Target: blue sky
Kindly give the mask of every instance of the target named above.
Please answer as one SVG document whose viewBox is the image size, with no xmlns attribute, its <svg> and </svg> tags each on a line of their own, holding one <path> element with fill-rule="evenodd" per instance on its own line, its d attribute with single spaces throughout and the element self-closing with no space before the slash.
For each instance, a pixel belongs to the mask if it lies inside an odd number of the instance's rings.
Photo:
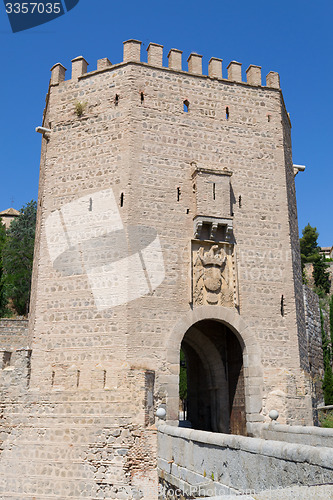
<svg viewBox="0 0 333 500">
<path fill-rule="evenodd" d="M 0 83 L 1 107 L 1 160 L 0 211 L 12 206 L 19 208 L 32 199 L 37 199 L 41 137 L 35 133 L 35 126 L 40 125 L 50 76 L 50 68 L 57 62 L 62 62 L 70 71 L 71 59 L 82 54 L 90 64 L 89 71 L 96 68 L 97 59 L 107 57 L 114 63 L 122 61 L 122 41 L 134 37 L 144 43 L 143 54 L 150 41 L 165 45 L 165 56 L 171 47 L 183 50 L 184 61 L 192 51 L 202 54 L 205 74 L 210 56 L 223 58 L 224 74 L 229 61 L 236 60 L 243 63 L 243 76 L 249 64 L 261 65 L 264 77 L 271 70 L 279 72 L 285 101 L 292 120 L 293 160 L 295 164 L 306 164 L 306 171 L 296 176 L 299 224 L 301 230 L 308 222 L 319 230 L 319 245 L 328 246 L 333 244 L 333 227 L 331 211 L 333 192 L 333 161 L 330 147 L 333 135 L 332 63 L 333 41 L 333 3 L 327 0 L 314 2 L 306 0 L 253 1 L 243 0 L 169 1 L 165 3 L 156 0 L 112 2 L 112 0 L 80 0 L 77 6 L 65 15 L 39 27 L 13 34 L 2 2 L 0 8 L 1 75 Z"/>
</svg>

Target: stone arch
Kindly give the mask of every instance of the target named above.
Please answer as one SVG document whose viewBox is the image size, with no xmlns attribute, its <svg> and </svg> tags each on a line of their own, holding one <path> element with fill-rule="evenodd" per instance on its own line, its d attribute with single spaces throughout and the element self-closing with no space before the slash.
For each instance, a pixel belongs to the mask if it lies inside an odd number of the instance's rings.
<svg viewBox="0 0 333 500">
<path fill-rule="evenodd" d="M 212 320 L 221 322 L 227 326 L 236 336 L 241 346 L 243 354 L 244 377 L 245 393 L 246 417 L 246 422 L 264 421 L 261 414 L 262 406 L 263 378 L 263 373 L 260 347 L 257 341 L 255 334 L 236 310 L 220 306 L 199 306 L 186 312 L 177 322 L 171 332 L 167 341 L 166 360 L 170 370 L 169 374 L 165 376 L 161 388 L 167 396 L 167 421 L 171 424 L 178 425 L 178 409 L 179 401 L 178 397 L 179 385 L 179 354 L 182 341 L 186 333 L 192 326 L 201 321 L 206 320 Z"/>
<path fill-rule="evenodd" d="M 223 346 L 223 354 L 220 350 L 214 339 L 207 337 L 207 331 L 201 330 L 205 322 L 207 327 L 207 321 L 194 323 L 187 331 L 181 345 L 186 358 L 187 365 L 189 414 L 191 423 L 194 428 L 219 432 L 228 432 L 230 424 L 229 413 L 229 405 L 226 405 L 226 398 L 229 398 L 229 385 L 226 376 L 227 367 L 226 363 L 226 359 L 222 359 L 222 354 L 226 355 L 227 351 L 225 344 Z M 208 320 L 210 330 L 216 334 L 222 323 L 215 320 Z M 220 339 L 226 339 L 225 335 L 221 334 Z M 206 407 L 209 408 L 209 412 L 202 410 Z"/>
</svg>

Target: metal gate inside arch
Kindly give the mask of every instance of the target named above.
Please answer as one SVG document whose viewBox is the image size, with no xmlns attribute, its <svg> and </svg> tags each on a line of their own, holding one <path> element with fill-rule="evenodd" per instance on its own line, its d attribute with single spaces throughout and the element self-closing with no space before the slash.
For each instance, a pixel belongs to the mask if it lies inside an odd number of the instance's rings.
<svg viewBox="0 0 333 500">
<path fill-rule="evenodd" d="M 183 363 L 186 368 L 187 386 L 187 397 L 185 411 L 182 415 L 184 419 L 179 425 L 185 425 L 199 430 L 246 435 L 246 425 L 245 401 L 242 347 L 235 334 L 223 323 L 213 320 L 204 320 L 196 323 L 189 328 L 184 336 L 181 346 L 185 359 Z"/>
</svg>

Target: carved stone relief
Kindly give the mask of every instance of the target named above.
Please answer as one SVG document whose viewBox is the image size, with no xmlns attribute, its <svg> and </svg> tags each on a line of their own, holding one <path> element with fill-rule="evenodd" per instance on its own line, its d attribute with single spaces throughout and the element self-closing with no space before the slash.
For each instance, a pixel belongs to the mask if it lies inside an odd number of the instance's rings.
<svg viewBox="0 0 333 500">
<path fill-rule="evenodd" d="M 227 243 L 218 243 L 214 244 L 207 242 L 202 242 L 192 241 L 192 300 L 194 305 L 219 305 L 227 307 L 231 307 L 238 306 L 237 277 L 234 250 L 234 245 Z"/>
</svg>

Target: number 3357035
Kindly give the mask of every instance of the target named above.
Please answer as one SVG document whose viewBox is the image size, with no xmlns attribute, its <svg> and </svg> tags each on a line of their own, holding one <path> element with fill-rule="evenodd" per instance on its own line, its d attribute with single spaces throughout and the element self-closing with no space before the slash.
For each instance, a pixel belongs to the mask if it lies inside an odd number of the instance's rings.
<svg viewBox="0 0 333 500">
<path fill-rule="evenodd" d="M 27 2 L 19 3 L 6 3 L 6 10 L 7 14 L 31 14 L 35 13 L 42 14 L 46 13 L 47 14 L 59 14 L 61 11 L 61 3 L 45 3 L 47 4 L 41 3 L 35 3 Z"/>
</svg>

